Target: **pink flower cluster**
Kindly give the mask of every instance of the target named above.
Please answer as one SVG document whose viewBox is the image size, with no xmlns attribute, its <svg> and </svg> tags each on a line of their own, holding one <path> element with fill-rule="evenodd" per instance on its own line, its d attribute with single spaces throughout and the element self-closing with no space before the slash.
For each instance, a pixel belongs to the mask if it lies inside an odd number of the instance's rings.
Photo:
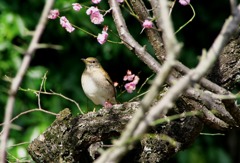
<svg viewBox="0 0 240 163">
<path fill-rule="evenodd" d="M 101 34 L 98 34 L 97 39 L 97 40 L 100 44 L 104 44 L 107 40 L 108 36 L 107 29 L 108 31 L 108 26 L 104 26 L 103 30 Z"/>
<path fill-rule="evenodd" d="M 104 107 L 108 109 L 110 109 L 114 106 L 109 102 L 107 100 L 104 104 Z"/>
<path fill-rule="evenodd" d="M 130 82 L 125 84 L 125 86 L 124 86 L 128 93 L 132 93 L 136 88 L 136 86 L 138 83 L 140 79 L 137 75 L 133 74 L 132 73 L 130 70 L 127 70 L 127 74 L 124 76 L 123 80 L 126 81 L 130 81 Z"/>
<path fill-rule="evenodd" d="M 90 15 L 91 22 L 94 24 L 101 24 L 104 20 L 103 15 L 102 15 L 97 7 L 93 7 L 93 6 L 89 8 L 86 12 L 87 15 Z"/>
<path fill-rule="evenodd" d="M 153 25 L 152 21 L 146 20 L 143 22 L 143 27 L 149 29 L 147 28 L 152 28 L 153 26 Z"/>
<path fill-rule="evenodd" d="M 78 3 L 73 3 L 72 5 L 74 10 L 76 11 L 80 11 L 82 8 L 82 6 Z"/>
<path fill-rule="evenodd" d="M 73 32 L 75 29 L 70 23 L 66 17 L 64 16 L 63 15 L 60 19 L 60 23 L 62 27 L 66 29 L 69 33 Z"/>
<path fill-rule="evenodd" d="M 60 21 L 61 26 L 66 29 L 69 33 L 73 32 L 75 29 L 71 24 L 68 19 L 64 16 L 61 16 Z M 60 16 L 59 10 L 55 9 L 54 10 L 50 10 L 48 17 L 50 19 L 55 19 L 59 17 L 59 14 Z M 80 11 L 82 7 L 79 3 L 73 3 L 72 6 L 75 11 Z"/>
<path fill-rule="evenodd" d="M 50 10 L 48 17 L 50 19 L 56 19 L 59 15 L 59 10 L 55 9 L 54 10 Z"/>
<path fill-rule="evenodd" d="M 101 24 L 104 20 L 104 19 L 103 15 L 102 15 L 97 7 L 91 6 L 93 7 L 88 8 L 86 12 L 87 15 L 90 15 L 90 19 L 93 24 Z M 60 23 L 62 27 L 66 29 L 70 33 L 74 31 L 75 29 L 71 24 L 68 19 L 64 16 L 61 16 L 60 19 Z M 102 33 L 97 35 L 97 40 L 100 44 L 104 44 L 106 42 L 108 37 L 108 33 L 107 32 L 108 28 L 106 25 L 103 29 Z M 48 18 L 50 19 L 54 19 L 58 18 L 60 14 L 59 11 L 60 10 L 54 9 L 49 12 Z M 79 11 L 83 8 L 82 7 L 79 3 L 72 3 L 72 6 L 73 10 L 78 11 Z M 101 0 L 92 0 L 92 3 L 97 4 L 101 2 Z M 125 0 L 116 0 L 120 3 L 121 3 Z"/>
<path fill-rule="evenodd" d="M 143 25 L 142 23 L 143 28 L 140 33 L 142 33 L 144 29 L 149 29 L 153 27 L 153 25 L 152 21 L 148 20 L 144 20 Z"/>
</svg>

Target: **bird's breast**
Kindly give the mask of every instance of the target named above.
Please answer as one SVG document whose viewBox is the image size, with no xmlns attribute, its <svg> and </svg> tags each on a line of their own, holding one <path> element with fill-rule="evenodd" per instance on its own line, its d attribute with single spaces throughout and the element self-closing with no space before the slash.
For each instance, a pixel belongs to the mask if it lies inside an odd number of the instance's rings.
<svg viewBox="0 0 240 163">
<path fill-rule="evenodd" d="M 97 82 L 95 78 L 89 75 L 82 75 L 82 77 L 81 81 L 84 92 L 89 96 L 93 96 L 97 94 L 95 93 L 97 93 L 99 88 L 99 84 Z"/>
</svg>

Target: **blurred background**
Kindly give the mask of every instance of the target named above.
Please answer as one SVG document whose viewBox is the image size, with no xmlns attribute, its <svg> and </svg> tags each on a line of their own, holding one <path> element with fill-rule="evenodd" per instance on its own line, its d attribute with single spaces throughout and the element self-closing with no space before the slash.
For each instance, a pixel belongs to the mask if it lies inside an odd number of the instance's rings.
<svg viewBox="0 0 240 163">
<path fill-rule="evenodd" d="M 76 101 L 84 112 L 92 111 L 94 108 L 99 110 L 100 106 L 95 106 L 83 93 L 80 81 L 84 66 L 80 58 L 93 57 L 97 57 L 105 69 L 109 74 L 113 80 L 119 83 L 117 100 L 121 102 L 128 101 L 144 92 L 149 87 L 148 82 L 141 87 L 146 80 L 153 75 L 153 72 L 144 64 L 130 51 L 125 46 L 121 44 L 112 20 L 111 14 L 106 14 L 103 25 L 96 25 L 91 23 L 85 7 L 79 12 L 72 10 L 71 3 L 77 2 L 72 0 L 57 0 L 53 8 L 60 9 L 60 16 L 66 16 L 71 23 L 95 35 L 101 32 L 104 24 L 109 26 L 109 40 L 119 43 L 114 43 L 108 42 L 101 46 L 94 37 L 82 31 L 77 29 L 73 32 L 69 33 L 59 25 L 59 19 L 53 20 L 49 20 L 40 41 L 44 47 L 37 50 L 21 85 L 21 89 L 17 94 L 13 117 L 27 110 L 38 108 L 38 99 L 34 92 L 40 89 L 43 76 L 47 73 L 47 79 L 45 83 L 45 87 L 48 92 L 54 91 Z M 32 37 L 33 32 L 41 14 L 45 1 L 24 0 L 24 4 L 21 0 L 0 0 L 0 110 L 0 123 L 2 123 L 4 114 L 4 109 L 6 104 L 10 82 L 15 75 L 19 68 L 25 51 L 28 47 Z M 191 2 L 196 12 L 196 16 L 193 21 L 177 33 L 178 40 L 184 43 L 184 47 L 180 59 L 183 63 L 189 67 L 194 67 L 198 62 L 198 58 L 203 48 L 208 49 L 219 32 L 223 23 L 230 13 L 229 1 L 225 0 L 221 1 L 215 0 L 210 1 L 204 0 L 201 1 L 193 0 Z M 239 131 L 234 130 L 222 135 L 213 136 L 205 135 L 200 135 L 194 144 L 186 150 L 179 153 L 168 162 L 187 163 L 205 163 L 209 162 L 224 163 L 240 162 L 239 137 Z M 47 129 L 56 118 L 52 115 L 41 112 L 33 112 L 23 115 L 14 121 L 10 133 L 8 145 L 8 158 L 10 162 L 29 160 L 30 158 L 26 150 L 29 143 L 41 133 Z M 43 109 L 56 113 L 68 107 L 74 115 L 81 114 L 74 103 L 56 95 L 45 95 L 41 94 L 41 105 Z M 123 9 L 127 24 L 132 35 L 139 41 L 141 45 L 146 45 L 149 52 L 154 56 L 153 51 L 149 45 L 144 33 L 140 34 L 142 28 L 138 21 Z M 193 16 L 190 6 L 182 6 L 176 2 L 172 14 L 174 25 L 176 30 Z M 126 93 L 123 87 L 124 83 L 122 79 L 128 69 L 140 76 L 140 82 L 137 89 L 131 94 Z M 98 5 L 99 9 L 108 10 L 110 6 L 104 1 Z M 88 6 L 91 5 L 90 1 L 77 1 L 83 5 Z M 206 127 L 204 132 L 209 133 L 219 132 Z"/>
</svg>

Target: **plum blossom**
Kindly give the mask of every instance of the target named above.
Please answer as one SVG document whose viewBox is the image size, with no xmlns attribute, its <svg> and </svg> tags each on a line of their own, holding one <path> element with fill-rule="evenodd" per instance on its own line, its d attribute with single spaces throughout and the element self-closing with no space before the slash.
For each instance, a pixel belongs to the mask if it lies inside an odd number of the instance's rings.
<svg viewBox="0 0 240 163">
<path fill-rule="evenodd" d="M 59 10 L 57 9 L 53 9 L 55 10 L 50 10 L 48 17 L 50 19 L 56 19 L 59 15 Z"/>
<path fill-rule="evenodd" d="M 91 6 L 86 12 L 87 15 L 90 15 L 95 12 L 99 12 L 99 9 L 96 7 Z"/>
<path fill-rule="evenodd" d="M 104 44 L 107 40 L 108 36 L 107 29 L 108 31 L 108 26 L 104 26 L 103 30 L 101 34 L 98 34 L 97 39 L 100 44 Z"/>
<path fill-rule="evenodd" d="M 153 25 L 152 21 L 146 20 L 145 20 L 142 25 L 144 26 L 142 27 L 149 29 L 147 28 L 152 28 L 153 26 Z"/>
<path fill-rule="evenodd" d="M 91 22 L 94 24 L 101 24 L 104 20 L 103 15 L 102 15 L 97 7 L 93 7 L 93 6 L 89 8 L 86 12 L 87 15 L 90 15 Z"/>
<path fill-rule="evenodd" d="M 113 82 L 114 87 L 116 87 L 120 84 L 118 82 Z"/>
<path fill-rule="evenodd" d="M 103 106 L 108 109 L 111 109 L 113 106 L 110 102 L 106 101 Z"/>
<path fill-rule="evenodd" d="M 101 24 L 104 20 L 103 15 L 99 13 L 94 13 L 92 14 L 91 14 L 90 18 L 92 23 L 95 24 Z"/>
<path fill-rule="evenodd" d="M 127 74 L 124 76 L 123 80 L 126 81 L 131 81 L 127 83 L 126 82 L 125 86 L 124 86 L 128 93 L 132 93 L 136 88 L 136 86 L 138 83 L 140 79 L 137 75 L 133 74 L 132 73 L 130 70 L 127 70 Z"/>
<path fill-rule="evenodd" d="M 127 70 L 127 74 L 124 76 L 123 80 L 126 81 L 132 81 L 134 79 L 135 75 L 136 74 L 131 74 L 133 73 L 129 70 Z"/>
<path fill-rule="evenodd" d="M 189 5 L 190 1 L 191 0 L 179 0 L 179 3 L 184 6 Z"/>
<path fill-rule="evenodd" d="M 126 89 L 128 93 L 132 93 L 136 88 L 136 86 L 138 83 L 140 79 L 138 76 L 135 76 L 133 81 L 125 84 L 125 89 Z"/>
<path fill-rule="evenodd" d="M 79 3 L 72 3 L 72 6 L 75 11 L 80 11 L 82 7 Z"/>
<path fill-rule="evenodd" d="M 63 15 L 60 19 L 60 23 L 62 27 L 66 29 L 69 33 L 73 32 L 75 29 L 70 23 L 66 17 L 64 16 Z"/>
<path fill-rule="evenodd" d="M 92 0 L 92 3 L 97 4 L 101 2 L 101 0 Z"/>
<path fill-rule="evenodd" d="M 142 25 L 143 27 L 143 28 L 140 33 L 142 33 L 144 29 L 148 29 L 153 27 L 153 25 L 152 21 L 148 20 L 145 20 Z"/>
</svg>

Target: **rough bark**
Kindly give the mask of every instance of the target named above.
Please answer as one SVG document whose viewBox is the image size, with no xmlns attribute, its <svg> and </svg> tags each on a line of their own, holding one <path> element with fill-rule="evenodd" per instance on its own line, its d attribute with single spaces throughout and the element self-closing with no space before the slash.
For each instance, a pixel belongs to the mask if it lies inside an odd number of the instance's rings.
<svg viewBox="0 0 240 163">
<path fill-rule="evenodd" d="M 138 102 L 129 103 L 115 106 L 111 109 L 102 109 L 97 112 L 91 112 L 87 114 L 76 117 L 73 117 L 68 109 L 63 110 L 49 128 L 29 145 L 28 150 L 34 161 L 39 162 L 75 162 L 88 163 L 93 161 L 99 156 L 101 149 L 107 148 L 120 134 L 131 117 L 139 106 Z M 128 155 L 123 158 L 122 162 L 160 162 L 165 160 L 178 151 L 186 147 L 193 142 L 200 132 L 203 124 L 197 117 L 184 117 L 179 120 L 173 121 L 153 127 L 149 130 L 149 134 L 145 134 L 144 138 L 140 138 L 140 143 L 135 146 Z M 170 140 L 166 140 L 166 137 L 170 137 Z"/>
<path fill-rule="evenodd" d="M 240 44 L 239 32 L 229 43 L 224 49 L 223 53 L 222 54 L 219 58 L 216 64 L 213 69 L 213 70 L 209 76 L 210 79 L 214 82 L 229 90 L 233 90 L 237 88 L 238 87 L 239 89 L 240 77 L 240 47 L 239 42 Z"/>
</svg>

